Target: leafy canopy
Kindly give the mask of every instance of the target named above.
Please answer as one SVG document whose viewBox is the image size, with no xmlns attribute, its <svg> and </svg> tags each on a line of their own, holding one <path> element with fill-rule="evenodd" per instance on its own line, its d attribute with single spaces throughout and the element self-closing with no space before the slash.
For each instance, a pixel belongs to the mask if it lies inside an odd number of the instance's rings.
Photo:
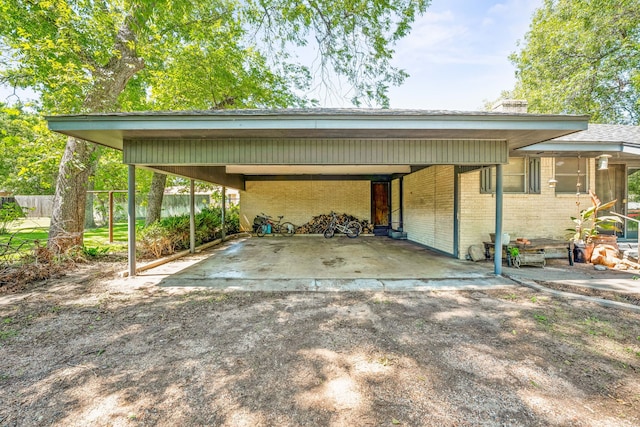
<svg viewBox="0 0 640 427">
<path fill-rule="evenodd" d="M 0 65 L 0 80 L 13 86 L 32 88 L 41 94 L 42 106 L 47 112 L 68 113 L 144 109 L 249 107 L 307 105 L 304 94 L 318 72 L 320 81 L 330 73 L 346 78 L 352 86 L 353 103 L 367 102 L 388 105 L 386 93 L 389 84 L 400 84 L 407 75 L 390 65 L 394 42 L 407 34 L 416 15 L 426 10 L 429 0 L 250 0 L 239 2 L 231 0 L 162 0 L 151 2 L 144 0 L 0 0 L 0 12 L 4 21 L 0 29 L 0 49 L 4 52 Z M 303 64 L 292 52 L 294 47 L 314 44 L 320 56 L 315 65 Z M 120 77 L 118 66 L 135 68 L 131 78 L 121 76 L 121 89 L 112 83 Z"/>
<path fill-rule="evenodd" d="M 592 122 L 603 123 L 640 124 L 640 0 L 545 0 L 544 5 L 536 11 L 520 51 L 511 55 L 511 60 L 517 68 L 517 82 L 514 95 L 528 101 L 530 111 L 544 113 L 575 113 L 592 115 Z"/>
<path fill-rule="evenodd" d="M 61 135 L 53 134 L 47 129 L 46 122 L 38 115 L 26 111 L 19 105 L 10 107 L 0 103 L 0 168 L 0 189 L 21 195 L 53 194 L 58 167 L 64 146 L 64 139 Z"/>
</svg>

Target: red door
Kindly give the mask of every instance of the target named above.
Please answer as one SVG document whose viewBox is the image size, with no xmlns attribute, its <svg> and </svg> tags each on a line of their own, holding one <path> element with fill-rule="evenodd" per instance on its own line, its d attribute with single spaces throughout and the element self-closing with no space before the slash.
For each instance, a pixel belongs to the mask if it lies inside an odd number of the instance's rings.
<svg viewBox="0 0 640 427">
<path fill-rule="evenodd" d="M 379 227 L 389 227 L 389 216 L 390 212 L 389 201 L 389 182 L 380 182 L 378 183 L 372 183 L 372 217 L 374 226 Z"/>
</svg>

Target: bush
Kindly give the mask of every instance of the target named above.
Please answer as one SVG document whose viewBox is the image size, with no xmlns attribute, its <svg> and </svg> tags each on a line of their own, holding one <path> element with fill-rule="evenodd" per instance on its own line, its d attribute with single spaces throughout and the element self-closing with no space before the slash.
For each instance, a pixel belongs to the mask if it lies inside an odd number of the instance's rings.
<svg viewBox="0 0 640 427">
<path fill-rule="evenodd" d="M 0 234 L 8 234 L 8 226 L 13 222 L 25 216 L 21 208 L 18 204 L 13 202 L 8 202 L 10 203 L 5 203 L 0 206 Z"/>
<path fill-rule="evenodd" d="M 137 231 L 138 248 L 143 257 L 161 257 L 190 247 L 190 226 L 189 215 L 182 215 L 162 219 Z M 221 213 L 219 209 L 205 208 L 195 216 L 196 234 L 196 246 L 209 242 L 221 237 Z M 239 207 L 235 205 L 226 211 L 225 226 L 228 235 L 239 232 Z"/>
<path fill-rule="evenodd" d="M 136 239 L 138 243 L 137 247 L 140 251 L 143 257 L 153 257 L 158 258 L 164 255 L 173 253 L 175 250 L 169 230 L 163 227 L 160 222 L 155 222 L 138 231 Z"/>
</svg>

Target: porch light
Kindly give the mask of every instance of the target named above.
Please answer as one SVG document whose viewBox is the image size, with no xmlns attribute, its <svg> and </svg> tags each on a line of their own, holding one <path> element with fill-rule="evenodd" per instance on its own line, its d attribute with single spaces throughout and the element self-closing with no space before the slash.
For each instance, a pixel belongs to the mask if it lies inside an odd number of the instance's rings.
<svg viewBox="0 0 640 427">
<path fill-rule="evenodd" d="M 551 188 L 555 188 L 558 182 L 554 177 L 553 177 L 548 180 L 548 186 Z"/>
<path fill-rule="evenodd" d="M 598 170 L 608 170 L 608 159 L 613 156 L 606 154 L 602 154 L 596 158 L 598 162 Z"/>
</svg>

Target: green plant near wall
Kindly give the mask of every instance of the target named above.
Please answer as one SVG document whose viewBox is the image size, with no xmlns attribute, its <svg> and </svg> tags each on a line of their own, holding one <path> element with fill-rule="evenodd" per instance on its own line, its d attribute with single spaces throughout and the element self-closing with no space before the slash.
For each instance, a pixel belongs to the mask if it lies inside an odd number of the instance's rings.
<svg viewBox="0 0 640 427">
<path fill-rule="evenodd" d="M 571 232 L 571 239 L 576 242 L 590 243 L 601 231 L 611 231 L 616 232 L 621 230 L 617 227 L 622 221 L 619 217 L 612 215 L 598 216 L 599 211 L 607 211 L 615 206 L 617 199 L 603 204 L 596 195 L 590 190 L 591 201 L 592 205 L 590 208 L 582 210 L 578 217 L 571 217 L 576 227 L 566 230 Z"/>
</svg>

